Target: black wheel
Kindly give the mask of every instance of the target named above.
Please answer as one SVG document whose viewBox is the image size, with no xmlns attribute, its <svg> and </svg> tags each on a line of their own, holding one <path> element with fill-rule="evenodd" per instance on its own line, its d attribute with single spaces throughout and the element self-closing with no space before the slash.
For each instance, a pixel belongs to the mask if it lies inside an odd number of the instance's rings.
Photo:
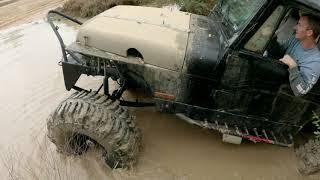
<svg viewBox="0 0 320 180">
<path fill-rule="evenodd" d="M 76 92 L 61 103 L 58 107 L 49 117 L 47 121 L 48 136 L 52 142 L 56 145 L 58 151 L 65 154 L 81 154 L 89 148 L 89 144 L 97 144 L 104 148 L 105 151 L 104 156 L 107 164 L 112 168 L 124 168 L 131 167 L 136 162 L 141 146 L 142 140 L 140 131 L 136 126 L 133 120 L 133 117 L 129 115 L 128 110 L 120 106 L 118 102 L 110 100 L 106 96 L 98 94 L 82 92 Z"/>
</svg>

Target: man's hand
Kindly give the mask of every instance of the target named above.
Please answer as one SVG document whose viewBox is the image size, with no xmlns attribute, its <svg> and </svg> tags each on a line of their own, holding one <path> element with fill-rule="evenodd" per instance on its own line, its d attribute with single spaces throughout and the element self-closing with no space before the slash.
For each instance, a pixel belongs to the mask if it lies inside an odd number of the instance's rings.
<svg viewBox="0 0 320 180">
<path fill-rule="evenodd" d="M 291 69 L 295 67 L 297 67 L 297 63 L 295 62 L 291 56 L 287 55 L 286 55 L 281 59 L 279 60 L 290 67 L 288 68 Z"/>
</svg>

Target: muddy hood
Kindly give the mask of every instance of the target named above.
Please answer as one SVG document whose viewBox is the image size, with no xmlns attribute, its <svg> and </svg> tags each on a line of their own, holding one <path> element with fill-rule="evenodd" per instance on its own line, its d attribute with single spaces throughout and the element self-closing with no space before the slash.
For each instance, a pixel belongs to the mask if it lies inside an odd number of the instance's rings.
<svg viewBox="0 0 320 180">
<path fill-rule="evenodd" d="M 77 37 L 77 42 L 82 45 L 92 47 L 126 57 L 129 49 L 135 49 L 140 52 L 145 63 L 172 70 L 181 70 L 186 50 L 190 28 L 190 14 L 176 11 L 172 11 L 165 9 L 147 7 L 131 6 L 117 6 L 106 11 L 90 20 L 80 27 Z"/>
</svg>

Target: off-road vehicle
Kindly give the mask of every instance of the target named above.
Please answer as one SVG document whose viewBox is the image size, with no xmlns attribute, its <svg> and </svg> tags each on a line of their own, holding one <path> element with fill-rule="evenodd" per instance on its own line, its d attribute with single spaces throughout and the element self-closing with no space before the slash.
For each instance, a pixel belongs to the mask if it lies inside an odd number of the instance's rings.
<svg viewBox="0 0 320 180">
<path fill-rule="evenodd" d="M 88 142 L 101 146 L 105 151 L 105 161 L 112 167 L 129 167 L 134 164 L 141 147 L 141 134 L 126 106 L 142 107 L 152 105 L 159 111 L 178 115 L 181 119 L 204 128 L 220 131 L 225 141 L 238 143 L 243 139 L 289 147 L 293 146 L 295 137 L 302 129 L 312 121 L 313 113 L 319 112 L 320 93 L 319 83 L 304 97 L 295 97 L 290 88 L 288 77 L 288 67 L 278 60 L 284 55 L 277 47 L 294 33 L 293 28 L 297 20 L 296 13 L 305 12 L 320 15 L 320 5 L 317 0 L 294 0 L 290 1 L 280 0 L 220 0 L 209 16 L 205 16 L 150 7 L 126 6 L 116 6 L 83 23 L 56 11 L 49 11 L 48 20 L 60 42 L 63 56 L 61 63 L 63 71 L 66 90 L 75 89 L 75 93 L 61 103 L 48 119 L 48 136 L 61 152 L 82 154 L 88 147 Z M 300 171 L 306 173 L 315 172 L 320 166 L 320 140 L 314 139 L 296 149 L 297 155 L 301 162 Z M 52 20 L 52 14 L 58 14 L 80 25 L 75 42 L 66 47 Z M 75 85 L 81 74 L 93 76 L 103 76 L 104 80 L 96 92 Z M 139 89 L 152 96 L 152 102 L 139 101 L 125 101 L 122 97 L 123 93 L 130 88 Z M 108 81 L 113 79 L 120 87 L 110 93 Z M 104 93 L 98 93 L 103 88 Z"/>
</svg>

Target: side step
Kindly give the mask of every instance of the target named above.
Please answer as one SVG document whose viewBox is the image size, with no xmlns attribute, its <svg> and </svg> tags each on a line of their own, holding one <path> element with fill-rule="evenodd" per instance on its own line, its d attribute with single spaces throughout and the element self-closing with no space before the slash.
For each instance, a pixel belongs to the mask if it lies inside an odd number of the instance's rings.
<svg viewBox="0 0 320 180">
<path fill-rule="evenodd" d="M 255 143 L 261 142 L 264 143 L 278 145 L 285 147 L 292 147 L 294 144 L 293 136 L 289 133 L 278 133 L 271 131 L 270 131 L 263 129 L 256 129 L 258 128 L 248 129 L 244 124 L 242 127 L 236 126 L 231 126 L 226 123 L 220 123 L 216 120 L 215 123 L 211 123 L 206 121 L 200 121 L 194 120 L 188 117 L 181 113 L 177 113 L 176 115 L 183 120 L 191 124 L 193 124 L 201 127 L 204 128 L 218 131 L 224 135 L 224 141 L 232 143 L 239 144 L 241 143 L 240 139 L 236 139 L 235 137 L 246 139 Z"/>
</svg>

